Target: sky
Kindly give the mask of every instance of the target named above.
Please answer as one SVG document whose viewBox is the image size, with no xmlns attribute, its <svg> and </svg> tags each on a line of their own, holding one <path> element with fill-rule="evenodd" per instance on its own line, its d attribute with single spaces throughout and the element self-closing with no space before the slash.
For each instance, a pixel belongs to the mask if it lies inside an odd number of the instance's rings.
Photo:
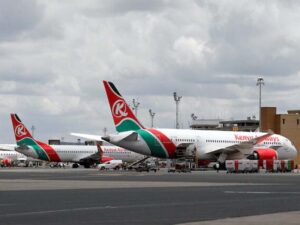
<svg viewBox="0 0 300 225">
<path fill-rule="evenodd" d="M 36 138 L 45 141 L 52 139 L 77 140 L 68 133 L 77 132 L 103 135 L 104 126 L 109 134 L 115 131 L 102 81 L 107 80 L 112 81 L 126 100 L 130 103 L 135 99 L 139 100 L 138 118 L 145 127 L 150 126 L 149 108 L 155 113 L 154 126 L 162 128 L 175 128 L 175 103 L 173 97 L 174 90 L 181 96 L 179 121 L 182 128 L 189 128 L 192 113 L 203 119 L 245 119 L 249 116 L 258 116 L 258 88 L 256 84 L 257 77 L 262 76 L 265 81 L 262 91 L 262 106 L 277 106 L 279 114 L 291 109 L 299 109 L 300 83 L 300 1 L 273 1 L 189 0 L 75 0 L 69 1 L 53 0 L 49 1 L 29 0 L 2 0 L 0 6 L 0 143 L 15 143 L 9 114 L 13 112 L 18 114 L 21 119 L 29 128 L 34 125 Z"/>
</svg>

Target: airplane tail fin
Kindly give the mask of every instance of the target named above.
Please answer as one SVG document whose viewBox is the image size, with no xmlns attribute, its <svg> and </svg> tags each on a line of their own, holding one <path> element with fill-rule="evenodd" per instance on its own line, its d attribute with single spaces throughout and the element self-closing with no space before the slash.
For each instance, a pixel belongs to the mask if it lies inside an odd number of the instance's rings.
<svg viewBox="0 0 300 225">
<path fill-rule="evenodd" d="M 52 147 L 47 144 L 33 138 L 30 132 L 29 131 L 17 115 L 12 113 L 11 116 L 12 123 L 16 141 L 18 146 L 29 146 L 33 148 L 37 154 L 39 159 L 49 161 L 55 161 L 59 163 L 60 159 L 58 155 Z"/>
<path fill-rule="evenodd" d="M 102 159 L 103 156 L 103 152 L 104 153 L 102 149 L 100 144 L 99 143 L 96 144 L 97 146 L 98 153 Z"/>
<path fill-rule="evenodd" d="M 15 114 L 12 113 L 11 116 L 12 123 L 15 137 L 16 141 L 18 145 L 26 144 L 27 145 L 31 145 L 28 143 L 32 143 L 33 142 L 27 140 L 34 140 L 31 134 L 24 124 L 22 122 L 19 117 Z"/>
<path fill-rule="evenodd" d="M 116 129 L 118 132 L 131 131 L 135 130 L 144 129 L 143 125 L 140 123 L 124 99 L 116 88 L 114 84 L 112 82 L 104 81 L 103 81 L 110 107 Z"/>
</svg>

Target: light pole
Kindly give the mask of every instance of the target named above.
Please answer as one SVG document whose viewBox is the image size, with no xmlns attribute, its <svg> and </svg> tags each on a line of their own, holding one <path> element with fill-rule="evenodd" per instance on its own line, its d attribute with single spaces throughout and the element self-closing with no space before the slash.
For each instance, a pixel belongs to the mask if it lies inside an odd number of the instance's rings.
<svg viewBox="0 0 300 225">
<path fill-rule="evenodd" d="M 179 129 L 178 113 L 178 109 L 180 100 L 181 100 L 182 96 L 177 96 L 177 94 L 175 91 L 173 94 L 174 100 L 176 104 L 176 129 Z"/>
<path fill-rule="evenodd" d="M 151 111 L 153 110 L 149 109 L 149 113 L 151 118 L 151 128 L 153 128 L 153 124 L 155 113 Z"/>
<path fill-rule="evenodd" d="M 259 77 L 258 76 L 256 85 L 259 86 L 259 131 L 261 131 L 261 86 L 265 84 L 264 81 L 265 80 L 261 77 Z"/>
<path fill-rule="evenodd" d="M 132 100 L 133 104 L 133 109 L 135 112 L 135 116 L 137 117 L 138 108 L 140 104 L 138 101 L 139 100 L 134 99 Z"/>
<path fill-rule="evenodd" d="M 103 131 L 104 136 L 108 135 L 107 134 L 107 128 L 105 127 L 104 126 Z"/>
<path fill-rule="evenodd" d="M 35 129 L 36 129 L 34 125 L 32 125 L 31 129 L 31 133 L 32 137 L 34 137 L 34 133 Z"/>
<path fill-rule="evenodd" d="M 197 120 L 198 117 L 193 113 L 192 112 L 191 117 L 193 121 Z"/>
</svg>

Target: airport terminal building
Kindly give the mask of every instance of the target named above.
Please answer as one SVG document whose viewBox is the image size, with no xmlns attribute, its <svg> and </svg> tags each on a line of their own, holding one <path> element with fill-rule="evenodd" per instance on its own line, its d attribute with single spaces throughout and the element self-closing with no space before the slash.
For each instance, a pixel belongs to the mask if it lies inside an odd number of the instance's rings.
<svg viewBox="0 0 300 225">
<path fill-rule="evenodd" d="M 259 125 L 259 121 L 254 117 L 248 117 L 247 119 L 241 120 L 230 120 L 210 119 L 199 119 L 193 120 L 191 125 L 190 126 L 191 129 L 206 130 L 213 130 L 234 131 L 242 131 L 253 132 L 258 129 Z"/>
<path fill-rule="evenodd" d="M 300 148 L 300 110 L 289 110 L 288 109 L 287 114 L 277 114 L 277 110 L 276 107 L 262 107 L 261 110 L 261 115 L 262 131 L 266 131 L 270 130 L 274 131 L 274 133 L 282 135 L 286 137 L 291 140 L 297 149 L 298 151 L 298 155 L 296 159 L 295 158 L 296 164 L 300 164 L 300 152 L 299 154 Z"/>
</svg>

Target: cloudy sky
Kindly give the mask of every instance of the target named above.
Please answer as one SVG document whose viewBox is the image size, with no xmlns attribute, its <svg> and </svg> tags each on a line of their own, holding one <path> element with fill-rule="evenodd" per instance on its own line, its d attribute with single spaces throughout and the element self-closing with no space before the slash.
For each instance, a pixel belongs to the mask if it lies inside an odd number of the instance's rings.
<svg viewBox="0 0 300 225">
<path fill-rule="evenodd" d="M 130 102 L 136 97 L 140 103 L 138 117 L 145 126 L 150 126 L 149 108 L 156 112 L 155 127 L 175 127 L 175 106 L 172 94 L 175 90 L 183 96 L 180 106 L 180 123 L 182 127 L 189 127 L 191 112 L 202 118 L 242 119 L 258 113 L 258 90 L 256 80 L 258 76 L 264 77 L 266 84 L 263 88 L 263 106 L 278 106 L 279 112 L 283 113 L 288 109 L 298 109 L 300 92 L 300 1 L 225 1 L 137 0 L 79 0 L 65 1 L 5 0 L 0 3 L 0 143 L 14 143 L 14 138 L 9 113 L 16 112 L 29 128 L 34 125 L 36 129 L 35 136 L 44 141 L 53 138 L 75 139 L 69 136 L 69 132 L 82 132 L 102 135 L 105 126 L 109 132 L 115 132 L 102 83 L 103 79 L 113 81 L 124 97 Z"/>
</svg>

